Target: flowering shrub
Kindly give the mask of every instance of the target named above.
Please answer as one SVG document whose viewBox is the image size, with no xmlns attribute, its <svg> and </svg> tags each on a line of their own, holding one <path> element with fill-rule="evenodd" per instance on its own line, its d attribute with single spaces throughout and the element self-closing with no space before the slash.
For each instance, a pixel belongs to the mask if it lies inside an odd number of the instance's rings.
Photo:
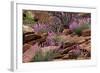
<svg viewBox="0 0 100 73">
<path fill-rule="evenodd" d="M 79 19 L 75 18 L 70 22 L 69 27 L 72 31 L 73 30 L 81 27 L 83 28 L 84 26 L 87 27 L 88 26 L 89 28 L 91 23 L 90 20 L 91 22 L 90 18 L 83 18 Z"/>
<path fill-rule="evenodd" d="M 91 21 L 90 18 L 79 18 L 81 19 L 77 18 L 78 19 L 75 18 L 70 22 L 69 27 L 71 30 L 74 30 L 72 31 L 79 35 L 81 35 L 82 30 L 90 28 L 92 26 L 90 25 Z"/>
<path fill-rule="evenodd" d="M 55 24 L 57 23 L 53 24 L 42 24 L 38 23 L 40 24 L 35 24 L 34 23 L 33 28 L 35 32 L 48 32 L 46 33 L 50 32 L 51 34 L 51 32 L 59 34 L 57 33 L 60 33 L 63 29 L 61 24 Z"/>
<path fill-rule="evenodd" d="M 37 32 L 49 32 L 50 30 L 49 29 L 49 25 L 47 24 L 34 24 L 33 27 L 34 31 Z"/>
</svg>

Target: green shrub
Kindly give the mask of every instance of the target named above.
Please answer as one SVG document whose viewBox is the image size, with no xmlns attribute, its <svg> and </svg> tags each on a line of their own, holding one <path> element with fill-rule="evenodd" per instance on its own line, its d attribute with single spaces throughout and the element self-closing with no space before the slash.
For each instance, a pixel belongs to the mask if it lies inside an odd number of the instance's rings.
<svg viewBox="0 0 100 73">
<path fill-rule="evenodd" d="M 31 62 L 35 62 L 46 61 L 51 61 L 52 60 L 54 56 L 54 52 L 51 50 L 45 53 L 41 52 L 43 51 L 38 51 L 34 57 Z"/>
<path fill-rule="evenodd" d="M 35 22 L 34 19 L 33 14 L 32 16 L 32 11 L 23 11 L 23 23 L 26 24 L 33 24 Z"/>
<path fill-rule="evenodd" d="M 82 31 L 85 29 L 88 29 L 89 28 L 90 30 L 91 26 L 90 24 L 85 24 L 81 26 L 75 29 L 74 28 L 74 33 L 75 33 L 80 36 Z"/>
</svg>

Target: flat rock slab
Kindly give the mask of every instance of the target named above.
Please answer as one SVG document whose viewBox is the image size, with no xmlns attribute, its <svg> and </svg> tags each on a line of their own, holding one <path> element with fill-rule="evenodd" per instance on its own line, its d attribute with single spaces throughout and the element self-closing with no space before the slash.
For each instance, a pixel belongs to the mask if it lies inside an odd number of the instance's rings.
<svg viewBox="0 0 100 73">
<path fill-rule="evenodd" d="M 38 48 L 38 44 L 36 44 L 29 49 L 23 54 L 23 62 L 26 63 L 31 61 L 35 55 L 38 50 L 39 46 Z"/>
<path fill-rule="evenodd" d="M 26 44 L 23 45 L 23 53 L 32 47 L 32 45 L 26 43 Z"/>
</svg>

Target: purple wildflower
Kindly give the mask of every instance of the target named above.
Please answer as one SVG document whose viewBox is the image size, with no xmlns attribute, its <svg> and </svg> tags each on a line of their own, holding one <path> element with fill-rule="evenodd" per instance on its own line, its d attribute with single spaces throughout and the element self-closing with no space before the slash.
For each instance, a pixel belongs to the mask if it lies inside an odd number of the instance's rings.
<svg viewBox="0 0 100 73">
<path fill-rule="evenodd" d="M 48 29 L 49 25 L 47 24 L 34 24 L 33 28 L 35 32 L 45 32 L 49 31 L 49 27 Z"/>
<path fill-rule="evenodd" d="M 74 21 L 70 23 L 69 28 L 72 30 L 77 29 L 75 28 L 79 27 L 78 23 Z"/>
</svg>

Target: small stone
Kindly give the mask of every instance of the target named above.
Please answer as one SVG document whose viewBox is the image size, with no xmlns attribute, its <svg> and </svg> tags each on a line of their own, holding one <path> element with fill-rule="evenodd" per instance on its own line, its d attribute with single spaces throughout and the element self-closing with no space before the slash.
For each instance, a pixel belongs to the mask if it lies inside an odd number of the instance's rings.
<svg viewBox="0 0 100 73">
<path fill-rule="evenodd" d="M 85 49 L 81 49 L 81 54 L 82 55 L 78 56 L 84 58 L 91 57 L 91 52 L 90 52 Z"/>
</svg>

